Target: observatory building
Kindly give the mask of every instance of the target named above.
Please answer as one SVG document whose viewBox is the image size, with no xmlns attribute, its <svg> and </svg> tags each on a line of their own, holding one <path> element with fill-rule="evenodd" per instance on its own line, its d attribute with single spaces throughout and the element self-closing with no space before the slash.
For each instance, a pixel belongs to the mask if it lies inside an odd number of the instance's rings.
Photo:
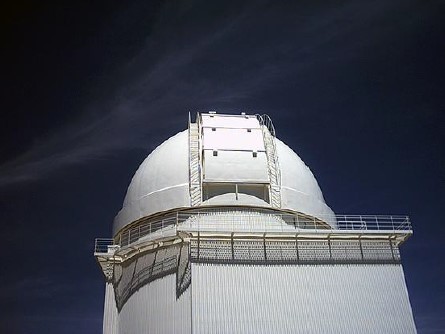
<svg viewBox="0 0 445 334">
<path fill-rule="evenodd" d="M 113 222 L 113 239 L 96 239 L 94 254 L 105 276 L 106 284 L 103 333 L 416 333 L 398 247 L 413 234 L 408 216 L 336 215 L 326 203 L 314 175 L 294 151 L 276 137 L 271 120 L 265 115 L 227 115 L 210 112 L 197 114 L 195 122 L 189 120 L 188 129 L 173 136 L 160 145 L 143 161 L 130 183 L 122 208 Z"/>
</svg>

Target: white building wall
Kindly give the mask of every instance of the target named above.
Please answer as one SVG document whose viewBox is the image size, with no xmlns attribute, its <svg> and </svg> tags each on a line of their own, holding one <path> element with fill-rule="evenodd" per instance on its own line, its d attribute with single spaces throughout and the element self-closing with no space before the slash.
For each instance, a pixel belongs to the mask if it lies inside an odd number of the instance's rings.
<svg viewBox="0 0 445 334">
<path fill-rule="evenodd" d="M 118 333 L 132 334 L 151 333 L 190 333 L 190 327 L 191 315 L 190 308 L 191 304 L 190 297 L 190 289 L 186 290 L 178 299 L 176 296 L 176 274 L 170 274 L 143 286 L 130 297 L 122 308 L 119 314 L 119 329 Z"/>
<path fill-rule="evenodd" d="M 350 265 L 303 265 L 279 266 L 196 264 L 192 264 L 192 285 L 193 333 L 385 333 L 416 333 L 416 331 L 401 265 L 374 265 L 370 264 Z"/>
<path fill-rule="evenodd" d="M 111 282 L 106 282 L 105 297 L 104 309 L 103 328 L 103 334 L 118 334 L 118 313 L 115 301 L 115 297 L 114 290 L 113 286 Z"/>
</svg>

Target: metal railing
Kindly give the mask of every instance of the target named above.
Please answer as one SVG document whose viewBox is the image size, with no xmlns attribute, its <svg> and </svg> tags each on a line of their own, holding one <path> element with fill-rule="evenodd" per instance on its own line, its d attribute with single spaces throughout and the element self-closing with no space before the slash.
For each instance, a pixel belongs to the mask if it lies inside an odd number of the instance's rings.
<svg viewBox="0 0 445 334">
<path fill-rule="evenodd" d="M 342 230 L 362 230 L 385 231 L 389 230 L 394 231 L 407 230 L 411 231 L 412 228 L 410 220 L 408 216 L 388 215 L 336 215 L 335 217 L 337 221 L 337 229 Z"/>
<path fill-rule="evenodd" d="M 109 247 L 111 246 L 115 246 L 115 244 L 114 239 L 108 238 L 96 238 L 95 241 L 94 253 L 108 253 L 113 249 Z"/>
<path fill-rule="evenodd" d="M 272 122 L 271 118 L 266 114 L 261 115 L 259 114 L 255 114 L 256 117 L 260 124 L 261 125 L 263 125 L 268 129 L 272 136 L 276 137 L 275 129 Z"/>
<path fill-rule="evenodd" d="M 252 233 L 264 232 L 293 233 L 297 232 L 338 233 L 391 233 L 408 234 L 413 232 L 409 216 L 391 215 L 335 215 L 314 217 L 299 213 L 284 213 L 272 210 L 257 208 L 244 209 L 236 208 L 216 209 L 209 208 L 178 211 L 166 215 L 145 220 L 124 230 L 114 239 L 96 239 L 95 253 L 103 253 L 112 252 L 108 246 L 115 245 L 126 246 L 150 235 L 154 238 L 162 237 L 165 233 L 174 229 L 185 231 L 224 231 Z"/>
<path fill-rule="evenodd" d="M 201 187 L 201 159 L 200 155 L 199 130 L 199 123 L 191 123 L 189 122 L 189 181 L 189 185 L 191 201 L 191 207 L 196 206 L 200 204 L 202 200 Z"/>
<path fill-rule="evenodd" d="M 406 233 L 406 231 L 411 231 L 411 224 L 408 216 L 386 216 L 364 215 L 343 215 L 320 217 L 317 218 L 301 214 L 275 213 L 245 212 L 238 212 L 234 212 L 218 213 L 214 214 L 210 213 L 196 213 L 180 223 L 181 219 L 179 219 L 179 230 L 195 232 L 214 231 L 220 232 L 249 233 L 293 233 L 297 232 L 314 233 L 356 233 Z"/>
<path fill-rule="evenodd" d="M 271 203 L 274 208 L 281 208 L 281 175 L 278 157 L 276 147 L 275 138 L 276 136 L 274 127 L 272 121 L 269 116 L 265 114 L 263 115 L 255 114 L 257 119 L 262 128 L 264 144 L 266 151 L 268 166 L 268 171 L 270 179 L 270 195 Z"/>
</svg>

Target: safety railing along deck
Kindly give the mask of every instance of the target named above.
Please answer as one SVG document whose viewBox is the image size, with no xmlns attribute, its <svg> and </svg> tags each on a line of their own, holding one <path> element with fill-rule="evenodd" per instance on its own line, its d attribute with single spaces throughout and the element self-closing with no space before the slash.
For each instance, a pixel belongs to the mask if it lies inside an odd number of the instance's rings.
<svg viewBox="0 0 445 334">
<path fill-rule="evenodd" d="M 245 210 L 229 209 L 205 209 L 181 211 L 174 212 L 163 216 L 145 220 L 124 230 L 114 239 L 96 239 L 95 253 L 105 253 L 109 251 L 109 246 L 114 244 L 123 247 L 133 243 L 147 236 L 162 237 L 164 232 L 173 229 L 185 232 L 202 232 L 215 231 L 251 233 L 292 233 L 353 234 L 378 233 L 399 234 L 412 234 L 412 227 L 409 217 L 400 215 L 349 215 L 321 216 L 317 218 L 299 213 L 285 213 L 264 209 L 253 209 Z"/>
<path fill-rule="evenodd" d="M 102 254 L 105 253 L 109 253 L 115 244 L 114 239 L 110 238 L 96 238 L 95 241 L 94 253 Z"/>
<path fill-rule="evenodd" d="M 336 215 L 335 217 L 337 221 L 337 229 L 342 230 L 363 230 L 384 231 L 391 230 L 395 231 L 406 230 L 412 231 L 412 226 L 410 220 L 408 216 L 386 215 Z"/>
<path fill-rule="evenodd" d="M 366 234 L 411 234 L 411 224 L 408 216 L 379 216 L 357 215 L 341 215 L 324 219 L 316 218 L 299 214 L 277 214 L 271 213 L 265 214 L 261 214 L 257 212 L 227 212 L 224 214 L 199 214 L 191 216 L 187 219 L 178 224 L 177 230 L 190 232 L 244 233 L 292 234 L 296 233 L 315 234 Z"/>
</svg>

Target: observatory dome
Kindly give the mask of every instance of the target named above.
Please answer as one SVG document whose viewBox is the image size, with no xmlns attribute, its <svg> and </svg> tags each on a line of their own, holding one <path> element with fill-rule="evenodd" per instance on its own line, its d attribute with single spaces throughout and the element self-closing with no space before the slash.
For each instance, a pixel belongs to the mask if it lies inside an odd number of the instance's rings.
<svg viewBox="0 0 445 334">
<path fill-rule="evenodd" d="M 185 130 L 171 137 L 160 145 L 142 162 L 132 179 L 127 191 L 122 208 L 115 218 L 113 229 L 114 235 L 129 224 L 145 217 L 172 210 L 186 209 L 192 207 L 190 184 L 190 150 L 189 131 Z M 266 161 L 266 155 L 262 156 L 261 148 L 256 152 L 254 140 L 246 139 L 246 133 L 255 132 L 255 124 L 249 124 L 245 127 L 238 124 L 233 124 L 234 131 L 228 136 L 224 135 L 224 145 L 235 145 L 226 142 L 232 141 L 237 144 L 236 152 L 228 150 L 221 150 L 219 155 L 215 158 L 215 147 L 211 150 L 208 157 L 205 153 L 206 145 L 209 145 L 211 136 L 202 130 L 204 144 L 202 156 L 202 169 L 207 169 L 207 177 L 213 177 L 217 180 L 213 183 L 226 190 L 203 199 L 197 207 L 222 206 L 243 206 L 272 208 L 268 195 L 263 198 L 257 195 L 259 184 L 267 184 L 263 179 L 269 177 L 267 171 L 262 170 L 262 161 Z M 275 139 L 276 147 L 276 154 L 279 162 L 280 188 L 280 210 L 298 212 L 319 218 L 326 221 L 335 221 L 334 214 L 325 202 L 320 188 L 313 174 L 310 170 L 295 152 L 280 140 Z M 257 190 L 238 193 L 238 187 L 236 196 L 229 186 L 234 179 L 233 170 L 238 170 L 238 175 L 248 175 L 241 177 L 243 184 L 257 185 Z M 231 120 L 226 118 L 224 126 L 226 130 Z M 245 152 L 250 152 L 247 159 Z M 262 143 L 263 136 L 259 130 Z M 217 163 L 211 161 L 217 158 Z"/>
</svg>

